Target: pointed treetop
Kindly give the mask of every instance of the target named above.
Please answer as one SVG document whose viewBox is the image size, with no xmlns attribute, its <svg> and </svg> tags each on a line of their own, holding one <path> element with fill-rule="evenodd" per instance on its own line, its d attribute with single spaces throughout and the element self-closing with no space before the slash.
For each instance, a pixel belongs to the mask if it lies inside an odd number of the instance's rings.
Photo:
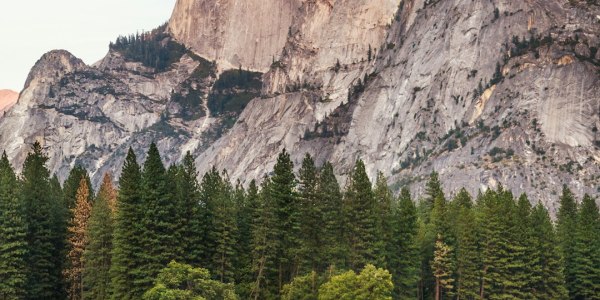
<svg viewBox="0 0 600 300">
<path fill-rule="evenodd" d="M 0 170 L 6 170 L 11 169 L 12 171 L 12 167 L 8 159 L 7 155 L 5 151 L 4 150 L 1 158 L 0 161 Z"/>
<path fill-rule="evenodd" d="M 116 201 L 117 193 L 113 186 L 112 179 L 110 172 L 106 172 L 103 177 L 102 183 L 98 192 L 98 198 L 104 199 L 107 203 L 113 215 L 116 211 Z"/>
<path fill-rule="evenodd" d="M 453 201 L 458 207 L 463 208 L 471 208 L 473 204 L 473 202 L 471 196 L 466 190 L 465 188 L 461 188 L 459 192 L 455 197 Z"/>
</svg>

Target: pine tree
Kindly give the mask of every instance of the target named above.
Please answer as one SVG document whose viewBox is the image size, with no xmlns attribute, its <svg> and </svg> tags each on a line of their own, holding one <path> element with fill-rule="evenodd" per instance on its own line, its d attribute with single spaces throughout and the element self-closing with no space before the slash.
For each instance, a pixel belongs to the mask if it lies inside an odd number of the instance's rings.
<svg viewBox="0 0 600 300">
<path fill-rule="evenodd" d="M 342 205 L 343 207 L 342 194 L 331 163 L 326 162 L 320 171 L 318 189 L 317 191 L 319 204 L 321 207 L 323 222 L 322 234 L 323 252 L 323 259 L 326 265 L 341 268 L 346 267 L 345 259 L 347 251 L 347 246 L 344 239 L 343 225 L 344 223 Z"/>
<path fill-rule="evenodd" d="M 26 259 L 29 274 L 27 282 L 27 299 L 59 299 L 64 297 L 64 287 L 61 274 L 62 270 L 63 252 L 62 238 L 64 238 L 63 228 L 62 202 L 58 202 L 52 190 L 56 190 L 51 186 L 49 172 L 45 165 L 48 159 L 43 153 L 40 142 L 35 142 L 23 165 L 22 200 L 25 207 L 27 226 L 27 241 L 29 250 Z"/>
<path fill-rule="evenodd" d="M 114 221 L 116 210 L 116 192 L 112 184 L 112 180 L 109 173 L 106 173 L 103 178 L 102 184 L 92 206 L 91 212 L 88 224 L 88 238 L 89 242 L 83 254 L 83 261 L 85 264 L 83 271 L 83 299 L 92 299 L 101 300 L 109 298 L 110 278 L 110 268 L 112 259 L 111 252 L 112 250 Z"/>
<path fill-rule="evenodd" d="M 420 221 L 419 238 L 419 242 L 421 261 L 420 292 L 419 296 L 423 298 L 428 298 L 433 297 L 434 292 L 435 278 L 432 276 L 430 263 L 433 259 L 436 238 L 438 233 L 440 233 L 445 236 L 446 242 L 450 242 L 451 238 L 447 229 L 451 226 L 446 220 L 447 215 L 446 201 L 438 173 L 434 170 L 430 175 L 429 179 L 425 187 L 425 198 L 420 201 L 418 208 Z"/>
<path fill-rule="evenodd" d="M 278 270 L 278 280 L 277 287 L 278 291 L 296 275 L 298 264 L 297 257 L 300 240 L 300 223 L 299 216 L 298 197 L 296 189 L 297 181 L 293 172 L 293 164 L 287 151 L 284 148 L 279 155 L 272 174 L 271 183 L 267 191 L 274 210 L 275 223 L 274 234 L 276 243 L 275 246 L 275 265 Z"/>
<path fill-rule="evenodd" d="M 598 208 L 595 202 L 587 193 L 583 198 L 577 217 L 577 222 L 575 234 L 574 262 L 573 267 L 574 281 L 573 288 L 575 299 L 600 299 L 600 217 Z"/>
<path fill-rule="evenodd" d="M 441 234 L 438 234 L 435 245 L 434 257 L 431 263 L 433 274 L 435 278 L 435 299 L 438 300 L 442 299 L 442 295 L 453 290 L 454 286 L 454 282 L 452 270 L 454 269 L 452 258 L 452 248 L 445 243 L 444 242 Z"/>
<path fill-rule="evenodd" d="M 69 235 L 68 244 L 69 251 L 67 255 L 68 263 L 68 268 L 64 270 L 64 275 L 68 283 L 67 291 L 70 299 L 82 299 L 83 284 L 82 275 L 85 266 L 82 257 L 89 241 L 87 231 L 88 223 L 91 211 L 91 207 L 89 189 L 85 178 L 82 177 L 77 192 L 75 205 L 72 209 L 72 219 L 68 228 Z"/>
<path fill-rule="evenodd" d="M 234 267 L 236 287 L 236 292 L 241 298 L 248 299 L 250 294 L 249 284 L 252 282 L 252 274 L 251 270 L 252 262 L 252 229 L 254 220 L 253 218 L 256 212 L 257 198 L 256 184 L 253 180 L 250 184 L 248 194 L 244 189 L 240 181 L 238 179 L 233 197 L 236 209 L 236 222 L 237 230 L 235 238 L 237 242 L 235 248 L 236 257 L 234 259 Z"/>
<path fill-rule="evenodd" d="M 392 215 L 393 195 L 387 184 L 387 178 L 379 171 L 377 177 L 375 184 L 374 195 L 376 203 L 377 225 L 376 232 L 377 240 L 374 246 L 375 248 L 376 261 L 378 266 L 384 268 L 389 269 L 389 266 L 392 259 L 394 245 L 391 243 L 392 237 Z"/>
<path fill-rule="evenodd" d="M 141 253 L 142 264 L 137 284 L 145 290 L 152 286 L 155 277 L 178 253 L 182 253 L 181 246 L 176 235 L 178 227 L 177 221 L 178 213 L 174 199 L 174 188 L 161 159 L 157 146 L 153 142 L 149 148 L 143 167 L 141 183 L 141 201 L 144 211 L 142 222 L 143 229 L 140 236 L 143 249 Z"/>
<path fill-rule="evenodd" d="M 304 158 L 299 173 L 299 196 L 298 198 L 299 202 L 300 237 L 300 257 L 301 261 L 299 273 L 303 274 L 312 271 L 322 272 L 326 266 L 323 262 L 322 253 L 323 255 L 321 229 L 323 229 L 321 204 L 318 198 L 318 171 L 311 156 L 307 153 Z"/>
<path fill-rule="evenodd" d="M 424 213 L 424 220 L 427 224 L 429 221 L 429 213 L 433 208 L 436 199 L 440 198 L 445 200 L 444 192 L 443 192 L 439 178 L 439 174 L 434 170 L 430 175 L 428 182 L 426 183 L 425 192 L 425 198 L 423 202 L 423 207 L 425 211 L 420 213 Z"/>
<path fill-rule="evenodd" d="M 533 283 L 533 298 L 538 299 L 567 299 L 567 292 L 565 285 L 560 250 L 557 244 L 557 238 L 551 221 L 547 211 L 540 202 L 531 212 L 531 226 L 533 234 L 533 254 L 530 260 L 535 263 L 531 277 L 535 279 Z"/>
<path fill-rule="evenodd" d="M 117 198 L 117 209 L 115 217 L 114 237 L 113 241 L 112 262 L 110 270 L 111 283 L 111 298 L 116 300 L 127 299 L 139 299 L 146 289 L 140 282 L 142 264 L 140 254 L 148 249 L 142 245 L 140 238 L 142 234 L 142 219 L 146 208 L 141 201 L 141 172 L 140 167 L 136 160 L 136 156 L 130 147 L 119 180 L 119 190 Z"/>
<path fill-rule="evenodd" d="M 535 270 L 538 266 L 535 261 L 532 226 L 531 222 L 531 205 L 526 195 L 522 194 L 517 201 L 517 205 L 513 207 L 514 211 L 512 218 L 512 232 L 506 234 L 512 233 L 510 244 L 511 252 L 509 267 L 509 272 L 511 276 L 512 285 L 510 287 L 511 292 L 514 297 L 521 299 L 529 299 L 533 298 L 533 288 L 537 279 L 533 274 L 539 274 L 540 270 Z"/>
<path fill-rule="evenodd" d="M 237 230 L 235 217 L 236 213 L 232 196 L 232 187 L 225 172 L 223 178 L 214 167 L 203 178 L 201 186 L 202 199 L 206 204 L 211 216 L 211 222 L 208 228 L 208 237 L 207 244 L 213 246 L 208 262 L 209 269 L 216 279 L 222 282 L 232 282 L 234 274 L 233 265 L 235 254 L 236 241 Z"/>
<path fill-rule="evenodd" d="M 570 189 L 565 184 L 564 186 L 559 200 L 560 206 L 557 215 L 557 232 L 558 242 L 561 252 L 563 258 L 565 283 L 571 299 L 575 298 L 575 290 L 574 286 L 575 282 L 574 267 L 575 240 L 573 232 L 576 232 L 577 222 L 577 205 L 574 197 Z"/>
<path fill-rule="evenodd" d="M 6 153 L 4 152 L 0 161 L 0 299 L 23 299 L 26 294 L 27 269 L 25 264 L 27 252 L 27 243 L 26 239 L 27 229 L 23 206 L 19 198 L 18 182 L 15 174 L 8 160 Z"/>
<path fill-rule="evenodd" d="M 269 197 L 269 191 L 272 184 L 271 179 L 265 176 L 261 185 L 260 193 L 257 196 L 257 208 L 255 212 L 254 222 L 252 226 L 252 255 L 253 259 L 252 268 L 255 280 L 250 289 L 250 299 L 275 299 L 278 292 L 278 269 L 275 262 L 275 256 L 279 243 L 276 239 L 274 229 L 276 225 L 275 211 L 271 197 Z M 249 190 L 249 198 L 252 194 L 252 185 Z"/>
<path fill-rule="evenodd" d="M 67 220 L 71 220 L 72 216 L 71 214 L 72 210 L 75 206 L 77 192 L 80 185 L 81 178 L 84 178 L 88 187 L 88 192 L 91 198 L 93 196 L 93 192 L 90 178 L 86 169 L 80 165 L 77 165 L 71 169 L 67 178 L 64 183 L 63 192 L 65 205 L 68 211 L 69 215 Z M 92 201 L 92 198 L 89 199 Z"/>
<path fill-rule="evenodd" d="M 221 196 L 221 191 L 222 179 L 217 169 L 213 166 L 209 172 L 205 173 L 200 184 L 200 198 L 205 208 L 203 216 L 204 222 L 205 223 L 202 244 L 207 248 L 202 259 L 208 270 L 214 273 L 218 267 L 216 262 L 212 260 L 216 256 L 217 234 L 215 211 L 216 213 L 216 206 L 218 202 L 217 198 Z"/>
<path fill-rule="evenodd" d="M 197 179 L 198 175 L 195 165 L 194 159 L 189 150 L 184 157 L 181 166 L 177 167 L 177 172 L 175 176 L 176 188 L 176 200 L 179 212 L 179 222 L 178 235 L 183 251 L 181 261 L 193 265 L 200 265 L 207 251 L 203 242 L 203 236 L 206 229 L 204 214 L 204 208 L 201 204 L 200 193 L 200 186 Z"/>
<path fill-rule="evenodd" d="M 479 297 L 481 258 L 479 244 L 479 237 L 478 226 L 475 214 L 473 210 L 471 197 L 465 189 L 461 189 L 452 202 L 452 206 L 458 210 L 453 231 L 456 237 L 456 246 L 455 250 L 456 260 L 456 281 L 455 285 L 457 298 L 462 299 L 475 299 Z"/>
<path fill-rule="evenodd" d="M 523 260 L 526 256 L 526 249 L 521 243 L 517 241 L 523 232 L 519 232 L 517 224 L 519 219 L 516 212 L 518 211 L 512 194 L 501 187 L 496 191 L 487 191 L 483 196 L 480 202 L 480 213 L 478 222 L 481 228 L 483 264 L 482 271 L 482 284 L 480 294 L 481 298 L 492 299 L 501 299 L 514 298 L 527 291 L 523 286 L 524 282 L 519 281 L 528 267 Z"/>
<path fill-rule="evenodd" d="M 392 248 L 390 259 L 390 269 L 394 283 L 394 295 L 399 299 L 415 299 L 417 295 L 417 286 L 419 271 L 419 254 L 417 244 L 417 214 L 416 207 L 411 198 L 410 192 L 407 188 L 403 188 L 400 192 L 397 206 L 393 210 L 393 214 L 391 223 L 392 233 L 391 242 Z"/>
<path fill-rule="evenodd" d="M 359 158 L 351 172 L 344 197 L 345 232 L 349 247 L 349 265 L 353 270 L 358 270 L 368 263 L 373 263 L 375 259 L 375 252 L 374 245 L 377 240 L 376 232 L 377 228 L 377 206 L 371 186 L 371 183 L 366 173 L 364 163 Z"/>
</svg>

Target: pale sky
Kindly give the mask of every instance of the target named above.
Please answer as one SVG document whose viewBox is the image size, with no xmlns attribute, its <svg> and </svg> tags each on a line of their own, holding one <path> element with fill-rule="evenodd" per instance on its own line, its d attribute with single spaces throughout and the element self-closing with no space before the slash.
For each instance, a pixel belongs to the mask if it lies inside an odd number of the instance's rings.
<svg viewBox="0 0 600 300">
<path fill-rule="evenodd" d="M 126 35 L 137 31 L 150 30 L 167 21 L 171 14 L 176 0 L 15 0 L 0 0 L 0 89 L 12 89 L 18 91 L 22 89 L 30 69 L 43 54 L 54 49 L 66 49 L 87 64 L 92 64 L 99 60 L 107 53 L 109 42 L 115 40 L 118 35 Z"/>
</svg>

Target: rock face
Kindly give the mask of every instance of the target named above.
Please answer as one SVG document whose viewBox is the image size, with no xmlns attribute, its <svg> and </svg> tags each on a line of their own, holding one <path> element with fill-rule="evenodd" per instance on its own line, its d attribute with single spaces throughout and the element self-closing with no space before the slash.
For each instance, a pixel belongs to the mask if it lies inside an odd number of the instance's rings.
<svg viewBox="0 0 600 300">
<path fill-rule="evenodd" d="M 4 114 L 3 113 L 8 110 L 17 102 L 19 95 L 19 93 L 11 90 L 3 89 L 4 90 L 0 90 L 0 113 Z"/>
<path fill-rule="evenodd" d="M 169 23 L 169 29 L 177 40 L 190 47 L 198 54 L 210 60 L 216 60 L 224 68 L 236 68 L 241 65 L 247 68 L 264 72 L 268 69 L 272 62 L 278 58 L 287 36 L 292 20 L 297 13 L 302 0 L 249 0 L 245 1 L 227 0 L 178 0 Z"/>
<path fill-rule="evenodd" d="M 465 185 L 472 193 L 502 184 L 516 193 L 527 192 L 532 201 L 541 201 L 554 212 L 562 184 L 568 184 L 579 194 L 600 192 L 600 138 L 598 134 L 600 107 L 600 74 L 599 6 L 555 0 L 533 1 L 312 0 L 282 1 L 178 0 L 167 28 L 159 35 L 161 46 L 177 42 L 191 49 L 172 59 L 173 64 L 165 70 L 154 69 L 114 48 L 97 66 L 87 66 L 63 50 L 46 53 L 33 68 L 17 105 L 0 120 L 0 145 L 18 165 L 22 163 L 31 141 L 42 140 L 52 159 L 48 166 L 63 179 L 74 164 L 84 164 L 98 183 L 104 171 L 119 172 L 126 149 L 131 146 L 142 157 L 150 142 L 156 141 L 167 163 L 177 162 L 187 150 L 195 154 L 200 173 L 214 166 L 228 170 L 232 179 L 259 179 L 271 170 L 280 149 L 287 148 L 298 165 L 306 151 L 320 162 L 333 161 L 342 182 L 357 158 L 363 158 L 372 177 L 380 170 L 388 176 L 394 189 L 408 185 L 418 197 L 428 173 L 437 170 L 450 195 Z"/>
</svg>

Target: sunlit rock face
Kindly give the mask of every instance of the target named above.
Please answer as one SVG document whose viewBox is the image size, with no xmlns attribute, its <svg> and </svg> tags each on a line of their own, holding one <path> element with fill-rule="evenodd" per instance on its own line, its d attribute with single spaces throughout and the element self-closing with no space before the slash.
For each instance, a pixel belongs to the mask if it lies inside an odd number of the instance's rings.
<svg viewBox="0 0 600 300">
<path fill-rule="evenodd" d="M 232 180 L 260 179 L 272 169 L 278 153 L 285 147 L 298 166 L 306 151 L 315 157 L 318 163 L 333 161 L 342 184 L 357 158 L 363 159 L 372 178 L 379 170 L 388 176 L 393 189 L 409 185 L 417 198 L 423 193 L 423 183 L 430 171 L 437 170 L 450 196 L 463 186 L 473 193 L 502 185 L 517 194 L 527 192 L 533 202 L 541 201 L 554 212 L 562 184 L 569 184 L 577 194 L 598 194 L 599 179 L 600 45 L 599 7 L 556 0 L 535 1 L 303 0 L 281 1 L 178 0 L 160 43 L 178 42 L 189 49 L 164 70 L 156 70 L 113 49 L 100 63 L 89 67 L 65 51 L 53 51 L 43 56 L 32 70 L 17 104 L 0 119 L 0 145 L 17 165 L 22 163 L 32 141 L 41 140 L 50 157 L 49 167 L 63 179 L 74 164 L 84 164 L 98 183 L 104 171 L 119 173 L 126 150 L 131 146 L 141 158 L 152 140 L 157 143 L 167 164 L 178 162 L 187 151 L 194 153 L 201 174 L 213 166 L 227 170 Z"/>
<path fill-rule="evenodd" d="M 19 93 L 11 90 L 6 89 L 2 89 L 1 91 L 0 89 L 0 113 L 3 113 L 10 109 L 17 101 L 19 96 Z"/>
</svg>

